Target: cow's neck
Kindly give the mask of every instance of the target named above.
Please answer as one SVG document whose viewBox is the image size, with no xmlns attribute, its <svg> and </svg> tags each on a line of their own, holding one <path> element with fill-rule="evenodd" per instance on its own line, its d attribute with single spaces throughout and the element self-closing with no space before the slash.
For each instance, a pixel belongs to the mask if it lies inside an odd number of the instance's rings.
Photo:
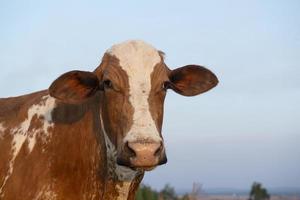
<svg viewBox="0 0 300 200">
<path fill-rule="evenodd" d="M 107 179 L 106 184 L 105 199 L 113 199 L 124 200 L 135 199 L 135 193 L 138 188 L 139 184 L 143 177 L 144 173 L 141 171 L 131 169 L 117 164 L 117 152 L 116 148 L 109 138 L 104 126 L 103 121 L 102 115 L 100 113 L 101 126 L 102 132 L 104 136 L 105 140 L 107 156 Z"/>
<path fill-rule="evenodd" d="M 63 193 L 73 193 L 77 195 L 72 198 L 71 194 L 65 199 L 91 199 L 100 197 L 104 194 L 105 166 L 104 145 L 105 147 L 104 139 L 101 134 L 99 120 L 99 99 L 95 98 L 91 98 L 86 102 L 80 105 L 70 105 L 57 103 L 52 113 L 52 119 L 56 126 L 53 131 L 53 135 L 51 143 L 52 147 L 57 155 L 55 155 L 54 163 L 57 167 L 58 172 L 54 176 L 61 182 L 58 186 L 63 187 Z M 72 184 L 73 188 L 68 188 L 71 184 Z M 68 162 L 63 161 L 67 158 Z M 69 189 L 71 192 L 66 192 Z"/>
</svg>

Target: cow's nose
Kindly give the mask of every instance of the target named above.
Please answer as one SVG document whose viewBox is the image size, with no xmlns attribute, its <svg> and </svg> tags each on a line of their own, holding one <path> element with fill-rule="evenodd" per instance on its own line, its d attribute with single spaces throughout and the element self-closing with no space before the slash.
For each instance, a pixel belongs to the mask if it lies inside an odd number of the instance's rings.
<svg viewBox="0 0 300 200">
<path fill-rule="evenodd" d="M 127 146 L 132 153 L 132 155 L 130 158 L 130 162 L 132 166 L 137 167 L 152 167 L 157 165 L 160 164 L 161 159 L 165 157 L 161 155 L 163 151 L 163 146 L 162 142 L 148 142 L 150 141 L 144 142 L 140 141 L 138 142 L 128 142 Z"/>
</svg>

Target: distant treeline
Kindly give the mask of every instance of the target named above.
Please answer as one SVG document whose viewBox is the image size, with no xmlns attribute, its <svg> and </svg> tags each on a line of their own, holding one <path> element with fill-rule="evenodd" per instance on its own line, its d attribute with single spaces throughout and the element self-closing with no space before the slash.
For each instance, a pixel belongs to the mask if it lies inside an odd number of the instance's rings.
<svg viewBox="0 0 300 200">
<path fill-rule="evenodd" d="M 149 186 L 142 184 L 140 186 L 136 195 L 136 200 L 196 200 L 201 198 L 201 195 L 203 195 L 202 186 L 201 184 L 194 183 L 192 191 L 190 193 L 183 195 L 177 195 L 173 187 L 171 187 L 168 183 L 161 191 L 157 191 L 153 189 Z M 267 190 L 263 187 L 261 183 L 254 182 L 250 190 L 249 195 L 249 199 L 247 200 L 269 200 L 270 196 Z"/>
<path fill-rule="evenodd" d="M 141 184 L 136 195 L 136 200 L 190 200 L 188 194 L 182 196 L 178 196 L 175 191 L 173 187 L 171 187 L 168 183 L 161 191 L 157 191 L 153 189 L 149 186 L 142 184 Z"/>
</svg>

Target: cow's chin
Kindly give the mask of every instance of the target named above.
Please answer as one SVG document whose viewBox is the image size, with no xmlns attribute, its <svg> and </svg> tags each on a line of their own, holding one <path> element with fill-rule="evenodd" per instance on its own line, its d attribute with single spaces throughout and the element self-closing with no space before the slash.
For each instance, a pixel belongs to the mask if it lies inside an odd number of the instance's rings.
<svg viewBox="0 0 300 200">
<path fill-rule="evenodd" d="M 118 163 L 118 165 L 128 168 L 132 169 L 130 170 L 139 171 L 150 171 L 154 170 L 157 166 L 139 166 L 125 165 Z"/>
<path fill-rule="evenodd" d="M 146 171 L 150 171 L 154 170 L 157 166 L 153 166 L 149 167 L 139 167 L 136 169 Z"/>
</svg>

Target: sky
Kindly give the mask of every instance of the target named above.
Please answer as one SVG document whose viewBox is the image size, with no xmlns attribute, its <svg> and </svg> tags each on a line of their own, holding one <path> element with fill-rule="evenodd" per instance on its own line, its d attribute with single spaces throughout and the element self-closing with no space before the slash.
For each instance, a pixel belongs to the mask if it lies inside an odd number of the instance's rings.
<svg viewBox="0 0 300 200">
<path fill-rule="evenodd" d="M 281 1 L 277 0 L 241 0 L 181 1 L 177 0 L 169 1 L 84 1 L 16 1 L 0 1 L 0 97 L 16 96 L 48 88 L 52 81 L 65 72 L 76 69 L 93 71 L 99 63 L 104 52 L 112 45 L 130 39 L 142 39 L 166 53 L 166 64 L 172 69 L 189 64 L 201 64 L 212 70 L 219 77 L 219 85 L 211 91 L 196 97 L 183 97 L 169 90 L 166 100 L 163 132 L 168 158 L 168 163 L 145 175 L 143 182 L 159 190 L 168 182 L 177 189 L 191 188 L 193 182 L 201 182 L 204 188 L 249 188 L 253 181 L 258 181 L 267 187 L 300 187 L 300 17 L 300 2 L 296 0 Z"/>
</svg>

